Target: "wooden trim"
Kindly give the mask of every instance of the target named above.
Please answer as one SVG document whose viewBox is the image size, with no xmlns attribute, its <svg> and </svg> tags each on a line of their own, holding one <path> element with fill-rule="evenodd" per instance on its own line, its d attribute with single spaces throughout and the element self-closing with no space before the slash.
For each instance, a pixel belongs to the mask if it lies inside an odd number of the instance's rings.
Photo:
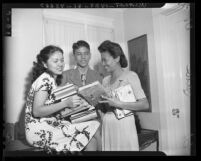
<svg viewBox="0 0 201 161">
<path fill-rule="evenodd" d="M 93 16 L 88 14 L 76 12 L 65 10 L 48 9 L 44 9 L 43 12 L 43 17 L 46 18 L 52 19 L 65 21 L 69 21 L 77 23 L 85 24 L 89 25 L 98 26 L 109 28 L 114 28 L 113 21 L 114 21 L 113 19 L 99 16 Z"/>
<path fill-rule="evenodd" d="M 188 10 L 188 12 L 190 7 L 189 3 L 177 3 L 173 4 L 166 4 L 167 5 L 167 10 L 165 5 L 164 7 L 166 9 L 160 13 L 163 15 L 168 16 L 175 13 L 180 11 L 183 10 Z M 171 6 L 169 8 L 168 5 L 169 5 Z"/>
</svg>

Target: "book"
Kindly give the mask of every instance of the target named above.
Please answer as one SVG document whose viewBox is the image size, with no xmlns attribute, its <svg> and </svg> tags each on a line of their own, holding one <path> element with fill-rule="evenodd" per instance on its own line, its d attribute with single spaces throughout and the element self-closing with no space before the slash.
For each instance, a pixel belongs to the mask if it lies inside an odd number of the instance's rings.
<svg viewBox="0 0 201 161">
<path fill-rule="evenodd" d="M 136 99 L 132 88 L 130 84 L 129 84 L 122 86 L 118 88 L 113 91 L 113 96 L 119 99 L 120 101 L 125 102 L 136 102 Z M 114 111 L 115 115 L 117 119 L 121 119 L 128 116 L 133 115 L 133 112 L 131 110 L 127 110 L 117 109 L 117 107 Z"/>
<path fill-rule="evenodd" d="M 95 107 L 99 102 L 99 100 L 102 100 L 101 96 L 103 95 L 107 96 L 107 93 L 104 88 L 99 82 L 100 81 L 96 81 L 92 83 L 78 88 L 72 84 L 68 84 L 62 87 L 60 87 L 54 90 L 53 92 L 55 97 L 55 101 L 61 100 L 59 101 L 61 101 L 68 98 L 69 97 L 76 94 L 86 101 L 88 103 L 87 105 L 85 104 L 79 106 L 73 109 L 61 110 L 60 113 L 60 117 L 72 120 L 74 122 L 78 122 L 74 120 L 79 120 L 79 123 L 82 119 L 84 121 L 98 117 L 96 112 Z"/>
<path fill-rule="evenodd" d="M 78 90 L 78 95 L 79 95 L 85 99 L 89 104 L 95 107 L 99 102 L 99 101 L 103 99 L 101 97 L 102 95 L 107 96 L 107 93 L 103 86 L 101 85 L 99 81 L 96 81 L 92 83 L 81 87 Z"/>
<path fill-rule="evenodd" d="M 83 116 L 84 115 L 88 114 L 92 111 L 95 110 L 95 107 L 92 106 L 88 109 L 74 114 L 71 114 L 70 118 L 72 119 Z"/>
<path fill-rule="evenodd" d="M 90 105 L 89 104 L 90 108 L 89 109 L 81 112 L 76 113 L 71 115 L 70 118 L 71 123 L 77 123 L 91 120 L 97 118 L 98 116 L 96 112 L 95 107 L 94 107 Z"/>
<path fill-rule="evenodd" d="M 92 112 L 88 114 L 81 117 L 75 118 L 71 120 L 71 123 L 78 123 L 87 121 L 92 120 L 96 118 L 97 118 L 97 114 L 95 110 L 92 111 Z"/>
<path fill-rule="evenodd" d="M 62 113 L 61 118 L 69 117 L 74 114 L 88 110 L 90 107 L 91 106 L 83 106 L 81 105 L 71 110 L 70 113 L 68 110 L 66 113 Z"/>
<path fill-rule="evenodd" d="M 76 119 L 84 117 L 91 114 L 92 113 L 97 112 L 94 110 L 88 110 L 82 113 L 80 113 L 77 115 L 72 117 L 72 115 L 70 118 L 71 122 Z"/>
<path fill-rule="evenodd" d="M 72 84 L 67 84 L 61 87 L 59 87 L 53 90 L 53 94 L 55 101 L 55 102 L 60 101 L 62 101 L 73 95 L 77 94 L 77 89 L 78 91 L 77 87 Z"/>
</svg>

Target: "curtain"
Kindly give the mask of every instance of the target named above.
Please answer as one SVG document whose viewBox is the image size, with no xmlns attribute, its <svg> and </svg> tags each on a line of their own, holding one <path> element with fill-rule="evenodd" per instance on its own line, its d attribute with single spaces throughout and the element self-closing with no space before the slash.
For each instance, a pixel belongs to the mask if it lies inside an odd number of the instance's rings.
<svg viewBox="0 0 201 161">
<path fill-rule="evenodd" d="M 101 59 L 100 54 L 98 51 L 98 46 L 105 40 L 109 40 L 113 41 L 114 39 L 114 33 L 113 29 L 109 28 L 81 23 L 78 23 L 69 21 L 65 21 L 47 18 L 45 18 L 44 21 L 44 40 L 45 45 L 50 45 L 50 44 L 59 46 L 60 47 L 64 50 L 65 70 L 75 67 L 75 63 L 73 58 L 72 47 L 73 43 L 78 41 L 79 40 L 84 40 L 88 42 L 90 46 L 92 56 L 89 64 L 91 68 L 98 70 L 101 74 L 105 75 L 103 70 L 104 70 L 101 66 Z"/>
<path fill-rule="evenodd" d="M 105 70 L 101 64 L 101 56 L 98 50 L 98 47 L 103 41 L 108 40 L 114 41 L 114 34 L 113 29 L 107 28 L 96 26 L 88 25 L 87 30 L 88 42 L 90 43 L 91 47 L 91 51 L 92 57 L 90 63 L 91 67 L 99 72 L 99 74 L 103 77 L 107 75 L 106 71 Z"/>
<path fill-rule="evenodd" d="M 62 48 L 64 51 L 65 68 L 64 70 L 68 69 L 74 66 L 75 65 L 72 53 L 72 44 L 78 40 L 83 39 L 85 39 L 84 32 L 84 26 L 83 24 L 67 22 L 68 21 L 60 21 L 56 20 L 46 19 L 45 22 L 45 26 L 44 30 L 45 36 L 44 41 L 45 39 L 45 45 L 56 45 Z"/>
</svg>

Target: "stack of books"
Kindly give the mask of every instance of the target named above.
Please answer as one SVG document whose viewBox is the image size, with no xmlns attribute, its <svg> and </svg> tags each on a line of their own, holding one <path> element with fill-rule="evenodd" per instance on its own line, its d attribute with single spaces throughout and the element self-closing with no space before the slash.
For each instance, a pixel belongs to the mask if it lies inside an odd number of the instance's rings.
<svg viewBox="0 0 201 161">
<path fill-rule="evenodd" d="M 73 123 L 77 123 L 91 120 L 97 118 L 97 114 L 94 106 L 90 106 L 87 110 L 83 110 L 82 112 L 74 113 L 76 114 L 71 114 L 70 119 L 72 124 Z"/>
<path fill-rule="evenodd" d="M 118 88 L 113 91 L 113 96 L 120 100 L 120 101 L 125 102 L 136 102 L 136 99 L 132 88 L 130 84 L 129 84 L 122 86 Z M 117 119 L 121 119 L 128 116 L 133 115 L 133 112 L 129 110 L 124 110 L 116 109 L 115 108 L 114 113 Z"/>
<path fill-rule="evenodd" d="M 103 86 L 97 81 L 96 81 L 92 83 L 78 88 L 71 84 L 68 84 L 62 87 L 60 87 L 53 91 L 55 97 L 55 101 L 62 101 L 68 98 L 68 97 L 72 96 L 76 94 L 89 103 L 87 104 L 78 106 L 70 111 L 68 110 L 65 111 L 67 112 L 62 112 L 61 118 L 66 118 L 70 119 L 71 123 L 77 123 L 91 120 L 97 118 L 97 113 L 95 108 L 101 98 L 102 95 L 106 95 L 107 97 L 107 94 Z"/>
<path fill-rule="evenodd" d="M 77 87 L 72 84 L 66 84 L 65 86 L 59 87 L 54 90 L 53 89 L 53 94 L 55 102 L 62 101 L 68 98 L 69 97 L 77 94 Z"/>
</svg>

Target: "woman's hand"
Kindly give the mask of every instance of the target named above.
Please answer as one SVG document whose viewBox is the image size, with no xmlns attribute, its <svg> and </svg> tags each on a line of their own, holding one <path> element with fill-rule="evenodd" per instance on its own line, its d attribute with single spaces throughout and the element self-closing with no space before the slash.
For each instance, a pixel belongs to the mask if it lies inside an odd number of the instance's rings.
<svg viewBox="0 0 201 161">
<path fill-rule="evenodd" d="M 66 108 L 59 113 L 62 115 L 64 115 L 71 112 L 72 110 L 73 109 Z"/>
<path fill-rule="evenodd" d="M 82 103 L 81 99 L 82 100 L 79 96 L 75 95 L 74 95 L 70 97 L 66 100 L 66 105 L 71 108 L 74 108 L 80 105 Z"/>
<path fill-rule="evenodd" d="M 85 100 L 81 98 L 81 106 L 89 106 L 88 102 Z"/>
<path fill-rule="evenodd" d="M 101 103 L 107 103 L 109 106 L 116 107 L 120 108 L 121 106 L 121 104 L 122 102 L 118 100 L 119 99 L 112 97 L 114 98 L 109 97 L 111 98 L 104 96 L 102 96 L 103 100 L 98 102 Z"/>
</svg>

